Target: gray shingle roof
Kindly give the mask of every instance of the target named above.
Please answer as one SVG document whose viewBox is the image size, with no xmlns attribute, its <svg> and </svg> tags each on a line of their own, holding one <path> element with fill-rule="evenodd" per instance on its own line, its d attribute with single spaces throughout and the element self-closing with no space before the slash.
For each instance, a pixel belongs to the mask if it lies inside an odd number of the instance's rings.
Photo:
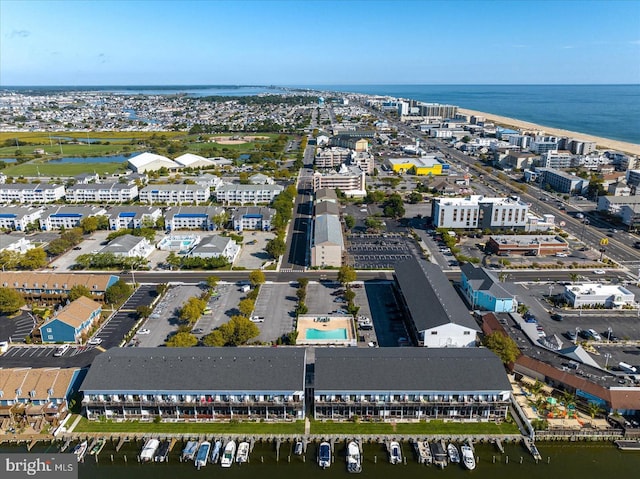
<svg viewBox="0 0 640 479">
<path fill-rule="evenodd" d="M 422 331 L 446 324 L 453 323 L 478 331 L 478 326 L 471 316 L 469 311 L 439 266 L 426 261 L 413 258 L 396 264 L 395 274 L 403 296 L 408 307 L 417 330 Z"/>
<path fill-rule="evenodd" d="M 505 290 L 506 289 L 500 285 L 499 280 L 493 273 L 483 268 L 477 268 L 470 263 L 463 263 L 461 266 L 461 271 L 466 277 L 468 282 L 472 287 L 474 291 L 486 291 L 496 298 L 511 298 L 514 296 Z"/>
<path fill-rule="evenodd" d="M 194 348 L 113 348 L 96 357 L 80 389 L 88 392 L 111 391 L 299 391 L 304 390 L 305 358 L 305 350 L 300 348 L 221 348 L 198 347 Z"/>
<path fill-rule="evenodd" d="M 323 201 L 315 204 L 315 215 L 330 214 L 335 215 L 339 215 L 340 211 L 340 208 L 337 203 L 335 203 L 328 201 Z"/>
<path fill-rule="evenodd" d="M 324 391 L 462 391 L 466 392 L 481 391 L 507 391 L 511 389 L 505 370 L 499 358 L 489 350 L 484 348 L 315 348 L 315 392 Z"/>
<path fill-rule="evenodd" d="M 102 248 L 99 252 L 102 253 L 127 253 L 135 247 L 140 243 L 146 241 L 144 237 L 137 236 L 126 234 L 116 238 L 109 242 L 109 244 Z"/>
</svg>

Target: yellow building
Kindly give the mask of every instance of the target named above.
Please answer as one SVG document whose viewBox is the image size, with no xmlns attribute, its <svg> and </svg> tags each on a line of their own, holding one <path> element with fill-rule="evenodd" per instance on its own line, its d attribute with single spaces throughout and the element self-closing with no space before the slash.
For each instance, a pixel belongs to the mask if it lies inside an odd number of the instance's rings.
<svg viewBox="0 0 640 479">
<path fill-rule="evenodd" d="M 420 158 L 391 158 L 387 159 L 387 164 L 395 173 L 404 174 L 406 173 L 413 174 L 420 176 L 433 175 L 442 175 L 442 164 L 434 157 L 422 157 Z"/>
</svg>

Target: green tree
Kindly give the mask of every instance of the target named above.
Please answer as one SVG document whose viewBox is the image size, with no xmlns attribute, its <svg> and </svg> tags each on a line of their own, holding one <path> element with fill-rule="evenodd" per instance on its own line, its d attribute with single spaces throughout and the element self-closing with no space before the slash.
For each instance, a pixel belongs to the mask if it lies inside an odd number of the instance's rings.
<svg viewBox="0 0 640 479">
<path fill-rule="evenodd" d="M 138 318 L 143 319 L 149 318 L 153 311 L 152 307 L 148 305 L 139 305 L 136 309 L 136 313 L 138 317 Z"/>
<path fill-rule="evenodd" d="M 403 217 L 405 214 L 405 210 L 403 200 L 401 195 L 397 193 L 394 193 L 385 201 L 383 209 L 383 214 L 388 217 L 397 218 Z"/>
<path fill-rule="evenodd" d="M 238 309 L 242 315 L 248 317 L 253 311 L 255 307 L 255 301 L 251 299 L 247 298 L 245 299 L 244 299 L 239 302 Z"/>
<path fill-rule="evenodd" d="M 515 341 L 510 337 L 505 335 L 497 331 L 484 337 L 483 341 L 483 345 L 497 354 L 505 365 L 513 362 L 519 357 L 521 353 Z"/>
<path fill-rule="evenodd" d="M 414 191 L 409 194 L 407 199 L 410 204 L 415 204 L 419 203 L 423 201 L 423 196 L 418 192 Z"/>
<path fill-rule="evenodd" d="M 229 322 L 223 324 L 207 335 L 203 339 L 203 344 L 210 346 L 238 346 L 244 344 L 261 333 L 259 328 L 245 316 L 239 316 L 232 316 Z"/>
<path fill-rule="evenodd" d="M 172 336 L 165 342 L 165 346 L 170 347 L 192 347 L 198 345 L 198 340 L 194 334 L 187 332 L 178 332 Z"/>
<path fill-rule="evenodd" d="M 298 278 L 297 280 L 299 287 L 299 288 L 306 289 L 307 286 L 309 282 L 309 279 L 304 277 L 300 277 L 302 278 Z"/>
<path fill-rule="evenodd" d="M 221 347 L 225 346 L 225 337 L 220 329 L 216 329 L 202 338 L 202 342 L 205 346 L 216 347 Z"/>
<path fill-rule="evenodd" d="M 589 414 L 592 419 L 595 419 L 596 416 L 602 412 L 602 408 L 601 408 L 600 404 L 594 401 L 590 401 L 588 404 L 588 410 Z"/>
<path fill-rule="evenodd" d="M 45 267 L 47 264 L 47 257 L 46 253 L 42 248 L 38 247 L 39 248 L 33 248 L 25 252 L 20 261 L 20 266 L 24 269 L 29 270 L 33 270 Z"/>
<path fill-rule="evenodd" d="M 218 283 L 220 280 L 220 278 L 214 275 L 211 275 L 206 278 L 205 282 L 206 282 L 209 289 L 213 290 L 217 287 Z"/>
<path fill-rule="evenodd" d="M 381 220 L 377 218 L 371 217 L 367 217 L 364 222 L 365 226 L 369 229 L 374 230 L 381 230 L 383 225 Z"/>
<path fill-rule="evenodd" d="M 213 221 L 217 228 L 224 229 L 227 225 L 229 221 L 230 218 L 228 213 L 225 209 L 222 212 L 212 217 L 212 221 Z"/>
<path fill-rule="evenodd" d="M 11 314 L 17 311 L 26 304 L 24 297 L 17 291 L 10 288 L 0 287 L 0 313 Z"/>
<path fill-rule="evenodd" d="M 338 281 L 343 285 L 354 282 L 357 276 L 356 272 L 354 268 L 347 265 L 343 265 L 339 270 L 337 277 Z"/>
<path fill-rule="evenodd" d="M 348 230 L 351 230 L 355 225 L 355 219 L 353 216 L 349 215 L 345 215 L 344 218 L 345 225 Z"/>
<path fill-rule="evenodd" d="M 355 299 L 356 293 L 351 288 L 347 288 L 344 294 L 344 297 L 348 303 L 350 303 Z"/>
<path fill-rule="evenodd" d="M 105 295 L 105 299 L 107 303 L 115 304 L 119 304 L 123 303 L 132 295 L 133 291 L 133 287 L 122 280 L 118 280 L 117 282 L 112 285 L 106 290 Z"/>
<path fill-rule="evenodd" d="M 274 258 L 277 258 L 281 256 L 285 253 L 286 246 L 284 242 L 281 238 L 277 237 L 268 241 L 266 245 L 265 250 L 268 254 Z"/>
<path fill-rule="evenodd" d="M 0 252 L 0 266 L 5 270 L 13 270 L 17 269 L 20 264 L 21 260 L 21 255 L 16 251 L 4 250 Z"/>
<path fill-rule="evenodd" d="M 295 313 L 298 315 L 302 315 L 307 313 L 308 312 L 308 308 L 304 302 L 299 302 L 297 306 L 296 305 Z"/>
<path fill-rule="evenodd" d="M 89 234 L 95 232 L 98 228 L 98 218 L 95 216 L 88 216 L 83 218 L 80 222 L 80 226 L 84 234 Z"/>
<path fill-rule="evenodd" d="M 255 287 L 259 285 L 264 283 L 266 280 L 264 272 L 260 270 L 253 270 L 249 275 L 249 280 L 251 284 Z"/>
<path fill-rule="evenodd" d="M 90 289 L 86 286 L 82 284 L 77 284 L 72 286 L 69 292 L 68 298 L 70 301 L 74 301 L 80 297 L 84 296 L 88 298 L 93 298 Z"/>
<path fill-rule="evenodd" d="M 181 308 L 179 316 L 181 320 L 192 324 L 196 322 L 204 312 L 206 308 L 207 303 L 202 299 L 195 297 L 190 297 L 187 301 Z"/>
<path fill-rule="evenodd" d="M 306 298 L 306 289 L 304 288 L 298 288 L 296 291 L 296 296 L 300 302 L 304 302 Z"/>
</svg>

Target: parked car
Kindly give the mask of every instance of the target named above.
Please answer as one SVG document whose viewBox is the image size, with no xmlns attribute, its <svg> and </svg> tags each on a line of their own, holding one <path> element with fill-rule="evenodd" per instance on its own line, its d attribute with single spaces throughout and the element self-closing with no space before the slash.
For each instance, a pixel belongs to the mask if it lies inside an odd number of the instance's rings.
<svg viewBox="0 0 640 479">
<path fill-rule="evenodd" d="M 263 320 L 266 319 L 262 316 L 254 316 L 249 319 L 253 322 L 257 323 L 261 323 L 265 321 Z"/>
<path fill-rule="evenodd" d="M 602 275 L 606 274 L 606 272 L 604 270 L 600 269 L 595 269 L 597 270 L 593 270 L 593 274 Z"/>
<path fill-rule="evenodd" d="M 565 335 L 569 340 L 574 341 L 577 339 L 577 334 L 575 330 L 569 330 L 565 332 Z"/>
<path fill-rule="evenodd" d="M 54 351 L 53 356 L 55 357 L 59 357 L 63 356 L 69 349 L 71 347 L 67 344 L 66 344 L 59 347 Z"/>
<path fill-rule="evenodd" d="M 142 335 L 146 335 L 150 334 L 150 330 L 145 328 L 144 329 L 140 329 L 137 333 L 137 334 Z"/>
<path fill-rule="evenodd" d="M 90 345 L 99 345 L 102 343 L 102 339 L 97 337 L 96 338 L 92 338 L 88 340 L 87 344 Z"/>
</svg>

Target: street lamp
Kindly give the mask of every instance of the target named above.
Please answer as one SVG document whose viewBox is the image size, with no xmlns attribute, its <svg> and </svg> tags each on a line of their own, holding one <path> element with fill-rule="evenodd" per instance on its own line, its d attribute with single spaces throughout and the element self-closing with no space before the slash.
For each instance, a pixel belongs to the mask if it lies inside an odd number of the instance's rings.
<svg viewBox="0 0 640 479">
<path fill-rule="evenodd" d="M 608 327 L 607 330 L 607 334 L 608 342 L 612 341 L 611 340 L 610 337 L 612 332 L 612 328 L 610 327 Z"/>
<path fill-rule="evenodd" d="M 608 367 L 608 360 L 612 357 L 611 354 L 607 353 L 604 354 L 605 360 L 605 371 Z"/>
</svg>

